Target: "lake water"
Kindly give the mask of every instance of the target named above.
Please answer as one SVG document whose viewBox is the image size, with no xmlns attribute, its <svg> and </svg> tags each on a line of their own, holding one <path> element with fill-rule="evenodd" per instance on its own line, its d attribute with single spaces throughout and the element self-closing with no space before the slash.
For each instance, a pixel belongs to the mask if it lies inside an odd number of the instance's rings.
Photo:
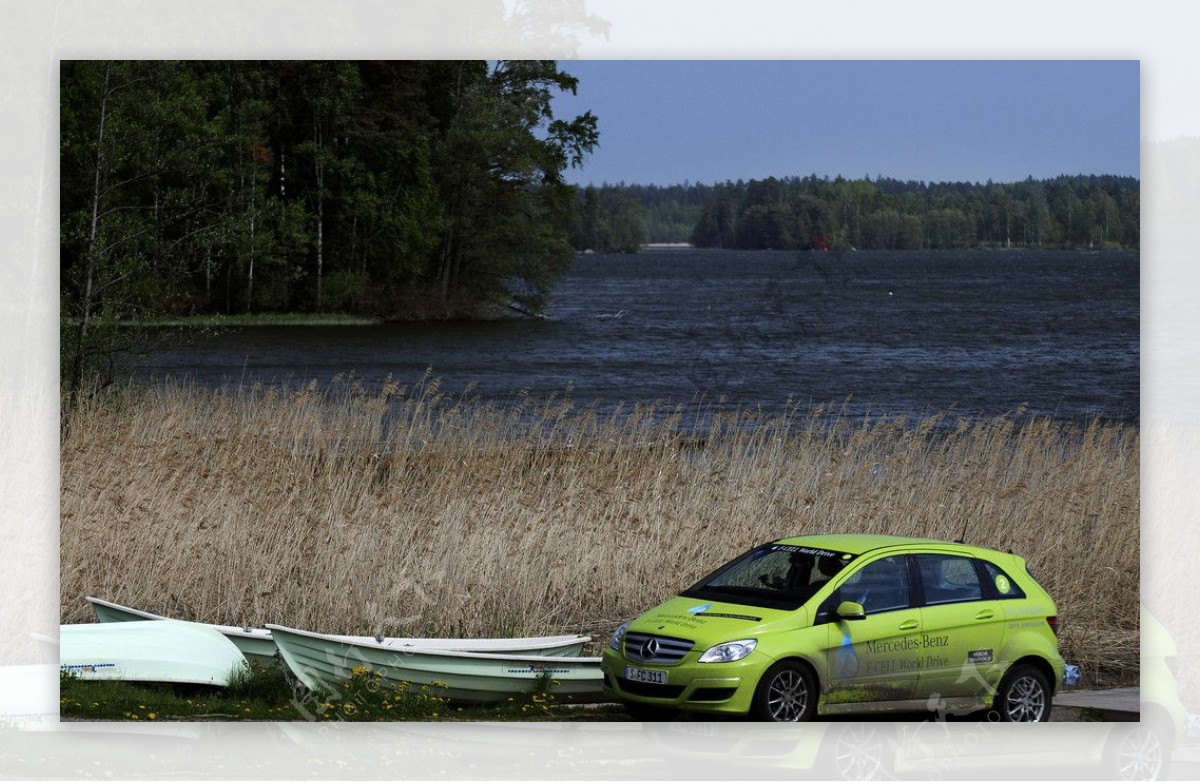
<svg viewBox="0 0 1200 782">
<path fill-rule="evenodd" d="M 608 409 L 620 402 L 649 401 L 714 408 L 757 407 L 776 413 L 789 404 L 836 404 L 857 413 L 924 415 L 948 410 L 960 415 L 1002 415 L 1027 405 L 1029 413 L 1081 421 L 1093 419 L 1139 420 L 1139 261 L 1136 253 L 1019 252 L 882 252 L 810 253 L 662 250 L 627 256 L 582 255 L 559 285 L 545 320 L 324 327 L 254 327 L 152 356 L 138 372 L 143 380 L 183 374 L 206 386 L 250 381 L 297 384 L 352 371 L 370 385 L 390 375 L 401 384 L 415 383 L 430 369 L 445 389 L 503 402 L 524 390 L 536 398 L 567 393 L 579 404 Z"/>
</svg>

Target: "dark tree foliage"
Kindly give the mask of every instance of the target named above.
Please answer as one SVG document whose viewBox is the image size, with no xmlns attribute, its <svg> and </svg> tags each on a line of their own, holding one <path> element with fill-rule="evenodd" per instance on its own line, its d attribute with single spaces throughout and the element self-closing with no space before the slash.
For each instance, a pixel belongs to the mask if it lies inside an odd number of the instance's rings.
<svg viewBox="0 0 1200 782">
<path fill-rule="evenodd" d="M 536 312 L 575 254 L 569 243 L 575 189 L 564 182 L 563 171 L 582 162 L 598 141 L 597 120 L 590 112 L 574 118 L 555 118 L 550 103 L 556 91 L 577 89 L 577 82 L 550 61 L 471 61 L 126 62 L 76 61 L 61 64 L 61 297 L 64 382 L 72 393 L 112 355 L 127 324 L 179 315 L 333 311 L 396 319 L 478 317 L 503 306 Z"/>
<path fill-rule="evenodd" d="M 576 197 L 576 222 L 571 234 L 571 243 L 578 250 L 594 250 L 598 252 L 634 252 L 644 243 L 671 243 L 686 242 L 702 213 L 706 189 L 685 184 L 665 186 L 629 184 L 590 186 L 579 191 Z"/>
<path fill-rule="evenodd" d="M 608 253 L 636 253 L 647 240 L 647 230 L 645 220 L 645 210 L 629 189 L 597 188 L 589 186 L 578 195 L 575 211 L 575 220 L 571 234 L 571 242 L 577 249 Z"/>
<path fill-rule="evenodd" d="M 822 249 L 954 249 L 992 247 L 1033 248 L 1137 248 L 1140 242 L 1139 183 L 1135 178 L 1112 176 L 1062 176 L 1045 180 L 1028 179 L 1014 183 L 916 182 L 883 178 L 854 180 L 815 176 L 660 187 L 618 184 L 599 187 L 580 195 L 581 206 L 597 209 L 593 224 L 611 223 L 617 218 L 611 205 L 630 198 L 640 207 L 650 242 L 690 242 L 700 247 L 799 250 Z M 600 249 L 581 223 L 571 235 L 575 247 Z"/>
</svg>

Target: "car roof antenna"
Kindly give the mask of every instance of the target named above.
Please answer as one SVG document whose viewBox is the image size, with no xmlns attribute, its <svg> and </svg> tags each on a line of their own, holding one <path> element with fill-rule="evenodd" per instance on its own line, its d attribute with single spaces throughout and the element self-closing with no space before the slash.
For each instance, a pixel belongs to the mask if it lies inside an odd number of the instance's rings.
<svg viewBox="0 0 1200 782">
<path fill-rule="evenodd" d="M 964 524 L 962 532 L 955 542 L 961 544 L 965 544 L 965 538 L 967 530 L 970 520 L 969 514 Z"/>
</svg>

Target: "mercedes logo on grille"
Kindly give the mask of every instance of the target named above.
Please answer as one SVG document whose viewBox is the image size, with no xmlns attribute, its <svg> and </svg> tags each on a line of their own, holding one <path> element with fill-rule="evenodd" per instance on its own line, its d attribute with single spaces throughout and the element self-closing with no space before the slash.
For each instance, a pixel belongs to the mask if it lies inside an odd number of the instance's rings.
<svg viewBox="0 0 1200 782">
<path fill-rule="evenodd" d="M 649 638 L 641 645 L 640 654 L 643 658 L 648 659 L 655 657 L 657 655 L 659 648 L 658 641 L 654 638 Z"/>
</svg>

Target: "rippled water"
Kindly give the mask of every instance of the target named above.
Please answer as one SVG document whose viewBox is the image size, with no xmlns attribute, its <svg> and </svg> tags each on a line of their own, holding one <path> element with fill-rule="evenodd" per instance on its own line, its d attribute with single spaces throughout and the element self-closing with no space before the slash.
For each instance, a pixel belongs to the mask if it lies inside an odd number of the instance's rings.
<svg viewBox="0 0 1200 782">
<path fill-rule="evenodd" d="M 789 403 L 833 403 L 855 412 L 926 414 L 949 410 L 966 415 L 1000 415 L 1027 405 L 1030 413 L 1084 421 L 1093 417 L 1137 421 L 1139 408 L 1139 260 L 1135 253 L 966 252 L 908 253 L 866 252 L 816 254 L 673 250 L 622 256 L 583 255 L 561 283 L 545 320 L 329 327 L 254 327 L 154 356 L 139 372 L 145 378 L 184 374 L 207 386 L 250 381 L 299 383 L 352 371 L 371 384 L 390 376 L 402 384 L 417 381 L 429 367 L 450 392 L 468 389 L 485 400 L 508 400 L 524 389 L 536 398 L 567 392 L 580 404 L 609 408 L 620 402 L 645 401 L 690 405 L 701 399 L 708 407 L 759 407 L 774 413 Z"/>
</svg>

